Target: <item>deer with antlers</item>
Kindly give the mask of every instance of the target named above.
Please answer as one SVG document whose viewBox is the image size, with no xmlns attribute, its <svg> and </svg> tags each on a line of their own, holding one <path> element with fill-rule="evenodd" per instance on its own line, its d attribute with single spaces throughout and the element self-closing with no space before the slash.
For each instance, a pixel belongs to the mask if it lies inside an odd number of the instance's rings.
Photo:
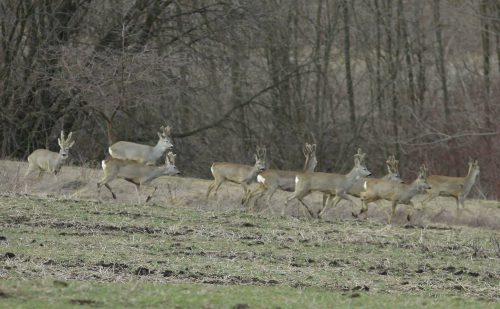
<svg viewBox="0 0 500 309">
<path fill-rule="evenodd" d="M 317 215 L 319 218 L 331 203 L 335 207 L 342 198 L 348 200 L 355 205 L 355 202 L 346 194 L 349 190 L 359 178 L 371 175 L 371 173 L 366 167 L 364 163 L 366 154 L 364 154 L 359 147 L 357 154 L 354 155 L 354 167 L 349 173 L 345 175 L 334 173 L 323 173 L 319 172 L 307 173 L 298 173 L 295 179 L 295 192 L 286 200 L 285 207 L 282 211 L 283 216 L 289 201 L 296 199 L 307 209 L 311 217 L 315 216 L 308 206 L 303 201 L 302 199 L 314 191 L 322 192 L 336 198 L 328 198 L 325 205 Z"/>
<path fill-rule="evenodd" d="M 258 174 L 266 169 L 266 148 L 257 146 L 255 157 L 255 164 L 252 166 L 234 163 L 224 162 L 214 162 L 211 167 L 211 170 L 214 180 L 209 186 L 206 195 L 207 200 L 213 190 L 216 197 L 218 190 L 222 183 L 227 181 L 240 184 L 244 192 L 241 202 L 241 204 L 246 204 L 250 194 L 250 191 L 248 187 L 251 183 L 255 182 Z"/>
<path fill-rule="evenodd" d="M 25 177 L 31 173 L 38 170 L 39 172 L 39 177 L 41 177 L 44 172 L 51 173 L 55 176 L 58 174 L 63 164 L 67 159 L 69 155 L 69 149 L 73 146 L 75 142 L 72 137 L 72 133 L 71 131 L 66 139 L 63 131 L 61 131 L 60 139 L 58 137 L 58 142 L 60 149 L 59 153 L 50 151 L 46 149 L 38 149 L 32 152 L 28 157 L 29 166 L 25 174 Z"/>
<path fill-rule="evenodd" d="M 480 168 L 477 160 L 470 159 L 468 165 L 468 171 L 466 177 L 453 177 L 437 175 L 428 175 L 428 182 L 432 188 L 427 191 L 428 195 L 422 202 L 423 209 L 427 203 L 438 196 L 453 197 L 456 201 L 458 212 L 460 204 L 464 209 L 464 201 L 471 189 L 480 173 Z"/>
<path fill-rule="evenodd" d="M 179 175 L 180 173 L 175 164 L 175 159 L 176 155 L 172 152 L 168 152 L 165 157 L 165 164 L 161 166 L 153 166 L 147 165 L 134 161 L 117 159 L 113 158 L 102 161 L 102 167 L 104 172 L 104 176 L 97 184 L 99 198 L 100 200 L 100 188 L 103 185 L 109 190 L 115 200 L 116 196 L 109 185 L 110 182 L 117 178 L 125 180 L 135 185 L 139 204 L 141 202 L 140 193 L 141 187 L 149 185 L 153 180 L 161 176 L 170 176 Z M 150 193 L 146 199 L 146 203 L 150 200 L 157 189 L 156 185 L 151 194 Z"/>
<path fill-rule="evenodd" d="M 257 182 L 259 183 L 259 187 L 252 192 L 251 192 L 247 202 L 249 202 L 252 197 L 255 197 L 255 202 L 266 194 L 267 194 L 267 206 L 270 207 L 271 198 L 278 189 L 285 191 L 292 192 L 295 187 L 295 178 L 299 171 L 287 171 L 272 169 L 268 169 L 257 175 Z M 303 152 L 305 159 L 304 167 L 302 172 L 313 172 L 317 164 L 316 151 L 316 144 L 304 143 Z"/>
<path fill-rule="evenodd" d="M 151 146 L 125 141 L 119 141 L 110 146 L 108 150 L 112 158 L 124 160 L 130 160 L 149 165 L 155 165 L 156 161 L 163 156 L 164 153 L 169 149 L 173 148 L 171 137 L 171 126 L 162 126 L 157 134 L 158 134 L 159 140 L 155 146 Z"/>
<path fill-rule="evenodd" d="M 362 208 L 359 214 L 360 215 L 364 213 L 366 220 L 367 207 L 368 203 L 377 201 L 382 199 L 390 201 L 392 205 L 392 210 L 387 222 L 391 224 L 393 218 L 398 204 L 403 204 L 411 206 L 411 210 L 407 215 L 407 220 L 410 221 L 412 212 L 414 209 L 414 205 L 411 199 L 417 194 L 422 193 L 431 188 L 427 181 L 427 169 L 425 165 L 422 165 L 418 175 L 414 182 L 410 184 L 398 183 L 389 180 L 379 179 L 369 179 L 365 181 L 365 191 L 361 193 Z"/>
</svg>

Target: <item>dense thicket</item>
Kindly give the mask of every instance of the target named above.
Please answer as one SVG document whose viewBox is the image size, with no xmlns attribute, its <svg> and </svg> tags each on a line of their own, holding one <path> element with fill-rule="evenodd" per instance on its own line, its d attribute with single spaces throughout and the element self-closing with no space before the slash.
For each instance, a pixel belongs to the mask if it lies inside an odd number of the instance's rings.
<svg viewBox="0 0 500 309">
<path fill-rule="evenodd" d="M 468 157 L 478 158 L 481 166 L 481 181 L 476 192 L 492 197 L 500 195 L 498 103 L 500 68 L 500 0 L 310 0 L 236 0 L 228 1 L 206 0 L 78 0 L 32 1 L 4 0 L 0 3 L 0 156 L 24 159 L 34 148 L 47 147 L 56 150 L 59 130 L 74 131 L 78 142 L 72 150 L 74 163 L 94 162 L 105 157 L 107 146 L 113 141 L 126 140 L 155 144 L 157 128 L 166 123 L 173 126 L 179 167 L 188 175 L 208 178 L 210 165 L 215 159 L 251 163 L 254 146 L 260 142 L 269 146 L 271 165 L 278 168 L 295 169 L 302 166 L 301 144 L 306 140 L 318 143 L 319 170 L 347 171 L 352 164 L 352 156 L 359 145 L 368 153 L 368 166 L 377 174 L 383 173 L 384 157 L 394 152 L 400 159 L 404 178 L 412 179 L 420 162 L 427 162 L 431 173 L 465 175 Z"/>
</svg>

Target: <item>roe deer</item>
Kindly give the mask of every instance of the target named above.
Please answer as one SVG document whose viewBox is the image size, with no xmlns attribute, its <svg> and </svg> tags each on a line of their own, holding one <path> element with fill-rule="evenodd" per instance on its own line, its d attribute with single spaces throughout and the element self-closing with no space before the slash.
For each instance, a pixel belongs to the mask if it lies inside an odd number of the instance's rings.
<svg viewBox="0 0 500 309">
<path fill-rule="evenodd" d="M 307 205 L 303 202 L 303 198 L 315 190 L 335 197 L 335 200 L 332 202 L 333 199 L 329 198 L 326 204 L 318 214 L 319 218 L 330 203 L 335 207 L 342 198 L 350 201 L 355 204 L 351 197 L 347 196 L 347 192 L 359 178 L 371 175 L 371 173 L 364 164 L 364 159 L 366 155 L 359 148 L 357 153 L 354 157 L 354 167 L 347 175 L 343 175 L 334 173 L 322 173 L 318 172 L 308 173 L 298 173 L 295 179 L 295 192 L 289 197 L 286 200 L 285 206 L 282 211 L 282 216 L 288 203 L 288 202 L 296 198 L 308 211 L 311 217 L 315 217 L 313 213 Z"/>
<path fill-rule="evenodd" d="M 102 161 L 102 166 L 104 173 L 102 180 L 97 183 L 99 199 L 100 197 L 100 189 L 103 184 L 110 192 L 115 200 L 116 196 L 109 185 L 111 181 L 117 178 L 123 179 L 134 184 L 135 186 L 138 199 L 138 203 L 140 203 L 140 196 L 139 192 L 142 185 L 149 185 L 150 182 L 161 176 L 172 176 L 180 174 L 180 173 L 175 164 L 175 159 L 176 155 L 171 152 L 167 152 L 165 159 L 165 164 L 162 166 L 151 166 L 139 163 L 135 161 L 117 159 L 113 158 Z M 147 197 L 146 202 L 150 200 L 157 189 L 155 186 L 153 192 Z"/>
<path fill-rule="evenodd" d="M 386 165 L 388 173 L 381 179 L 391 180 L 398 182 L 402 182 L 399 171 L 399 161 L 395 159 L 395 155 L 390 155 L 386 161 Z M 359 198 L 361 193 L 365 190 L 364 185 L 365 181 L 370 178 L 361 177 L 363 178 L 358 179 L 354 184 L 347 192 L 349 195 L 354 196 Z M 327 199 L 331 196 L 324 193 L 323 198 L 323 208 L 326 204 Z"/>
<path fill-rule="evenodd" d="M 387 174 L 383 177 L 381 179 L 394 181 L 398 182 L 402 182 L 399 171 L 399 161 L 395 159 L 395 156 L 391 155 L 386 159 Z M 365 191 L 364 185 L 366 180 L 373 179 L 371 178 L 365 178 L 363 177 L 356 181 L 354 185 L 348 190 L 348 194 L 356 197 L 360 197 L 361 192 Z"/>
<path fill-rule="evenodd" d="M 253 197 L 255 197 L 255 202 L 267 193 L 267 206 L 270 207 L 270 201 L 277 189 L 292 192 L 295 187 L 295 177 L 299 171 L 287 171 L 272 169 L 268 169 L 257 175 L 257 181 L 259 184 L 258 188 L 251 192 L 247 202 Z M 305 157 L 303 172 L 313 172 L 317 164 L 316 151 L 316 144 L 312 144 L 306 143 L 303 148 L 303 153 Z"/>
<path fill-rule="evenodd" d="M 29 166 L 25 174 L 25 177 L 34 171 L 39 170 L 39 177 L 41 177 L 45 171 L 46 172 L 56 175 L 58 174 L 63 164 L 69 156 L 69 149 L 73 146 L 75 142 L 72 138 L 72 133 L 71 131 L 66 139 L 62 130 L 61 135 L 58 139 L 58 143 L 60 147 L 60 152 L 54 152 L 44 149 L 38 149 L 32 152 L 28 157 Z"/>
<path fill-rule="evenodd" d="M 240 203 L 244 205 L 249 197 L 250 191 L 248 187 L 251 183 L 255 182 L 257 174 L 265 170 L 266 166 L 266 148 L 257 147 L 257 150 L 255 156 L 255 162 L 254 166 L 225 162 L 214 162 L 211 167 L 211 170 L 214 180 L 209 186 L 206 195 L 207 200 L 213 189 L 215 197 L 221 184 L 227 181 L 240 184 L 243 188 L 244 194 Z"/>
<path fill-rule="evenodd" d="M 403 204 L 411 206 L 411 211 L 414 211 L 414 205 L 411 199 L 417 194 L 422 193 L 431 188 L 427 181 L 427 168 L 422 164 L 418 176 L 414 182 L 410 184 L 398 183 L 393 181 L 381 179 L 369 179 L 365 181 L 365 191 L 361 193 L 362 208 L 360 214 L 365 213 L 365 217 L 366 219 L 367 205 L 368 203 L 383 199 L 391 202 L 392 206 L 392 211 L 387 223 L 391 224 L 396 208 L 397 204 Z M 407 216 L 407 220 L 410 221 L 411 215 L 410 211 Z"/>
<path fill-rule="evenodd" d="M 159 139 L 155 147 L 126 141 L 119 141 L 110 146 L 108 150 L 111 157 L 116 159 L 136 161 L 143 164 L 151 165 L 155 165 L 157 160 L 162 157 L 166 150 L 174 147 L 171 140 L 171 126 L 164 127 L 162 126 L 157 134 L 158 134 Z"/>
<path fill-rule="evenodd" d="M 466 177 L 452 177 L 436 175 L 428 175 L 428 182 L 432 188 L 427 191 L 428 195 L 422 202 L 422 208 L 430 201 L 438 196 L 453 197 L 456 201 L 458 213 L 460 204 L 464 209 L 464 201 L 471 189 L 480 173 L 480 169 L 477 160 L 470 159 L 468 165 L 468 171 Z"/>
</svg>

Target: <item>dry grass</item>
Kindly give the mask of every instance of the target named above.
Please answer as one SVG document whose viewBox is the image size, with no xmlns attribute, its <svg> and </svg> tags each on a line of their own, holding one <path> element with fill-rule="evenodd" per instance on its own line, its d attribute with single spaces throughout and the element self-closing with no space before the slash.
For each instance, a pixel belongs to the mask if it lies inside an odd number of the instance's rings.
<svg viewBox="0 0 500 309">
<path fill-rule="evenodd" d="M 417 212 L 411 225 L 406 223 L 404 209 L 399 210 L 396 225 L 386 226 L 384 210 L 389 208 L 388 204 L 375 205 L 370 209 L 368 222 L 358 221 L 351 216 L 352 207 L 347 202 L 327 212 L 327 220 L 303 220 L 302 211 L 298 204 L 291 204 L 286 218 L 278 218 L 286 193 L 277 193 L 271 210 L 265 209 L 258 215 L 238 206 L 242 192 L 239 186 L 227 184 L 222 187 L 217 199 L 204 200 L 209 181 L 189 178 L 167 177 L 156 180 L 159 190 L 149 205 L 137 205 L 134 186 L 118 179 L 111 184 L 118 196 L 115 201 L 105 189 L 102 193 L 103 203 L 97 202 L 96 182 L 101 178 L 101 170 L 78 167 L 64 167 L 60 175 L 29 180 L 27 187 L 22 175 L 27 165 L 23 162 L 0 161 L 0 175 L 4 180 L 0 185 L 0 297 L 7 307 L 31 307 L 48 308 L 84 305 L 111 307 L 145 307 L 155 303 L 159 307 L 184 307 L 231 308 L 240 303 L 259 308 L 289 307 L 293 308 L 344 307 L 361 306 L 386 309 L 388 302 L 394 307 L 473 308 L 493 307 L 500 298 L 499 281 L 500 236 L 498 203 L 493 201 L 467 201 L 470 211 L 456 218 L 453 202 L 442 198 L 424 212 Z M 306 200 L 319 208 L 321 196 L 313 195 Z M 132 302 L 122 302 L 129 295 L 134 295 Z M 188 297 L 175 297 L 180 293 L 189 293 Z"/>
<path fill-rule="evenodd" d="M 0 177 L 5 180 L 0 185 L 0 192 L 25 193 L 40 196 L 60 196 L 71 199 L 97 201 L 96 183 L 102 176 L 102 170 L 84 167 L 64 166 L 57 178 L 46 174 L 41 180 L 34 176 L 26 181 L 23 176 L 27 166 L 26 162 L 6 161 L 0 161 Z M 226 210 L 243 209 L 239 202 L 242 195 L 242 191 L 239 185 L 228 183 L 222 184 L 217 198 L 211 196 L 209 200 L 205 200 L 205 194 L 210 181 L 201 179 L 182 177 L 163 177 L 152 182 L 159 187 L 150 203 L 160 203 L 167 202 L 201 209 Z M 457 216 L 455 201 L 451 198 L 439 197 L 430 203 L 425 212 L 417 209 L 414 213 L 411 224 L 424 227 L 430 225 L 440 224 L 447 225 L 462 225 L 500 230 L 500 202 L 487 200 L 466 200 L 466 210 Z M 108 203 L 137 203 L 137 199 L 134 186 L 122 180 L 115 180 L 110 184 L 117 195 L 117 201 L 113 200 L 107 190 L 103 187 L 101 195 L 102 200 Z M 360 211 L 360 203 L 358 199 L 358 205 L 354 206 L 343 200 L 336 208 L 327 210 L 324 216 L 325 221 L 342 220 L 356 220 L 351 213 Z M 284 200 L 289 193 L 278 191 L 273 198 L 272 208 L 268 209 L 263 201 L 254 207 L 261 215 L 272 217 L 279 215 L 284 204 Z M 380 223 L 385 223 L 387 219 L 387 213 L 390 207 L 386 201 L 376 204 L 370 204 L 368 214 L 369 220 Z M 297 201 L 292 201 L 287 210 L 287 214 L 296 217 L 304 217 L 304 209 Z M 394 224 L 404 225 L 408 223 L 406 219 L 407 206 L 399 205 Z M 312 209 L 318 209 L 321 204 L 321 195 L 313 193 L 305 199 Z M 152 189 L 146 187 L 142 194 L 143 199 Z M 418 207 L 423 196 L 417 196 L 415 200 Z"/>
</svg>

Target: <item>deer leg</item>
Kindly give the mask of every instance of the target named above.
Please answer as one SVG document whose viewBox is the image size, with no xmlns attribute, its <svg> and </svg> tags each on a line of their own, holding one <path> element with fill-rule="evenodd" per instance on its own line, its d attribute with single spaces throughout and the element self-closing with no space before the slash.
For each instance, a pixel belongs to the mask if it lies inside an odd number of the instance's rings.
<svg viewBox="0 0 500 309">
<path fill-rule="evenodd" d="M 431 193 L 429 193 L 424 200 L 421 201 L 421 206 L 423 211 L 425 209 L 430 201 L 436 198 L 439 194 Z"/>
<path fill-rule="evenodd" d="M 392 209 L 391 214 L 388 220 L 388 224 L 391 224 L 396 211 L 397 201 L 393 201 L 392 204 Z"/>
<path fill-rule="evenodd" d="M 268 189 L 265 185 L 260 184 L 260 186 L 253 192 L 251 197 L 254 197 L 253 203 L 251 206 L 252 209 L 254 209 L 259 200 L 263 197 Z"/>
<path fill-rule="evenodd" d="M 305 208 L 308 212 L 311 218 L 314 218 L 314 214 L 301 198 L 298 199 L 299 201 Z"/>
<path fill-rule="evenodd" d="M 209 185 L 206 195 L 206 199 L 208 199 L 210 194 L 213 189 L 215 185 L 216 181 L 215 180 Z"/>
<path fill-rule="evenodd" d="M 104 186 L 109 190 L 112 195 L 113 199 L 116 199 L 116 195 L 115 194 L 112 190 L 108 183 L 105 183 Z"/>
<path fill-rule="evenodd" d="M 359 213 L 357 214 L 353 212 L 352 211 L 352 216 L 357 218 L 363 214 L 364 214 L 364 220 L 366 220 L 367 219 L 368 203 L 365 199 L 361 199 L 361 209 Z"/>
<path fill-rule="evenodd" d="M 271 207 L 271 200 L 273 196 L 277 190 L 277 187 L 271 187 L 273 188 L 269 189 L 267 194 L 268 194 L 266 203 L 268 208 L 270 209 Z"/>
<path fill-rule="evenodd" d="M 207 191 L 206 198 L 208 199 L 209 196 L 212 191 L 214 191 L 214 196 L 217 196 L 217 192 L 219 188 L 223 181 L 219 179 L 214 179 L 214 181 L 210 185 Z"/>
<path fill-rule="evenodd" d="M 285 203 L 285 204 L 282 209 L 281 214 L 282 217 L 284 217 L 286 208 L 287 208 L 289 202 L 294 199 L 297 198 L 298 198 L 299 194 L 302 195 L 302 194 L 298 192 L 295 192 L 290 195 L 290 196 L 286 198 Z"/>
<path fill-rule="evenodd" d="M 150 193 L 146 199 L 146 203 L 149 202 L 156 191 L 157 189 L 157 187 L 155 186 L 153 192 L 151 194 Z"/>
<path fill-rule="evenodd" d="M 457 210 L 456 209 L 457 216 L 461 216 L 460 205 L 460 198 L 455 196 L 452 197 L 456 200 Z"/>
<path fill-rule="evenodd" d="M 408 205 L 410 208 L 407 214 L 407 221 L 411 221 L 411 218 L 415 209 L 415 206 L 413 202 L 411 201 L 409 201 Z"/>
<path fill-rule="evenodd" d="M 36 168 L 33 164 L 29 163 L 28 169 L 26 171 L 24 175 L 24 177 L 26 177 L 32 173 L 36 170 Z"/>
<path fill-rule="evenodd" d="M 331 199 L 331 195 L 326 193 L 323 193 L 322 200 L 322 209 L 324 209 L 325 208 L 327 203 L 329 199 L 330 197 Z"/>
<path fill-rule="evenodd" d="M 334 195 L 326 193 L 324 193 L 323 196 L 323 201 L 322 206 L 318 212 L 317 210 L 317 217 L 320 219 L 323 213 L 334 198 Z"/>
<path fill-rule="evenodd" d="M 135 184 L 136 191 L 138 202 L 138 204 L 141 204 L 140 193 L 140 186 L 139 184 Z"/>
<path fill-rule="evenodd" d="M 241 205 L 246 205 L 246 204 L 250 197 L 251 191 L 248 187 L 248 185 L 244 183 L 241 184 L 241 185 L 244 192 L 241 202 Z"/>
</svg>

